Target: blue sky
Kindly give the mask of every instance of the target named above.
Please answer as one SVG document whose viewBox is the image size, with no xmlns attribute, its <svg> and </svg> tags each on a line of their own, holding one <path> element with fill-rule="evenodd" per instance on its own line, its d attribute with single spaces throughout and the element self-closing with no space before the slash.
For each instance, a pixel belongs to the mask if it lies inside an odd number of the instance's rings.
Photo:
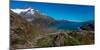
<svg viewBox="0 0 100 50">
<path fill-rule="evenodd" d="M 91 20 L 95 19 L 94 18 L 94 6 L 84 5 L 78 5 L 64 4 L 60 4 L 50 3 L 46 3 L 34 2 L 30 2 L 16 1 L 11 1 L 10 4 L 10 8 L 12 9 L 21 8 L 25 8 L 32 7 L 40 11 L 40 12 L 45 14 L 57 20 L 67 20 L 81 22 Z"/>
</svg>

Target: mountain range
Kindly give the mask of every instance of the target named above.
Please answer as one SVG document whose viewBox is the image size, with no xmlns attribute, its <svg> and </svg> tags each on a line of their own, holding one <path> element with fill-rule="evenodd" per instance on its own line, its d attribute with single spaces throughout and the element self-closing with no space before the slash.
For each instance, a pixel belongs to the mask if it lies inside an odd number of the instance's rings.
<svg viewBox="0 0 100 50">
<path fill-rule="evenodd" d="M 27 48 L 32 48 L 47 47 L 65 46 L 79 45 L 88 44 L 94 44 L 94 20 L 82 22 L 78 22 L 65 20 L 56 20 L 52 18 L 49 16 L 43 14 L 36 10 L 29 8 L 27 9 L 21 9 L 16 11 L 11 9 L 10 12 L 10 46 L 11 48 L 9 49 L 13 50 Z M 79 29 L 82 31 L 70 31 L 73 30 L 79 30 Z M 55 29 L 57 30 L 54 30 Z"/>
<path fill-rule="evenodd" d="M 89 25 L 91 24 L 93 27 L 91 29 L 93 30 L 94 29 L 94 20 L 91 20 L 83 22 L 79 22 L 64 20 L 56 20 L 49 16 L 45 15 L 44 14 L 39 12 L 40 11 L 32 8 L 28 8 L 26 9 L 10 9 L 13 11 L 18 14 L 22 16 L 22 18 L 23 18 L 27 21 L 33 23 L 33 25 L 36 25 L 41 28 L 42 26 L 42 28 L 47 27 L 51 29 L 55 29 L 68 30 L 77 30 L 84 29 L 82 28 L 86 26 L 86 29 L 88 24 Z M 90 26 L 88 26 L 89 28 Z"/>
</svg>

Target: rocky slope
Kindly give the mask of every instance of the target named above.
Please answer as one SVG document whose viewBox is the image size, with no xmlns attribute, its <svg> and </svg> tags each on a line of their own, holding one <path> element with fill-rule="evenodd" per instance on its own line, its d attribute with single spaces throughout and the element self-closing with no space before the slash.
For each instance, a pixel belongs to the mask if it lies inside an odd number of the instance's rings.
<svg viewBox="0 0 100 50">
<path fill-rule="evenodd" d="M 30 40 L 31 41 L 32 40 L 32 36 L 31 36 L 33 32 L 31 31 L 33 31 L 33 27 L 31 23 L 29 23 L 25 20 L 22 18 L 21 17 L 21 16 L 17 14 L 12 11 L 10 11 L 10 31 L 11 37 L 10 35 L 11 39 L 11 48 L 23 48 L 30 47 L 25 45 L 30 45 L 31 46 Z M 22 46 L 24 47 L 21 47 Z"/>
<path fill-rule="evenodd" d="M 45 29 L 43 28 L 47 26 L 42 27 L 44 26 L 41 24 L 45 24 L 42 22 L 46 21 L 44 19 L 44 18 L 40 20 L 39 18 L 34 21 L 34 23 L 27 21 L 24 17 L 23 19 L 22 15 L 20 15 L 10 10 L 10 35 L 11 43 L 10 41 L 11 47 L 12 50 L 20 48 L 28 48 L 37 47 L 36 42 L 34 42 L 38 40 L 36 40 L 38 37 L 39 36 L 42 34 L 43 36 L 47 31 L 48 33 L 47 29 Z M 44 21 L 42 21 L 43 19 Z M 46 25 L 47 25 L 47 24 L 46 23 Z M 44 31 L 43 32 L 43 30 L 44 30 Z"/>
</svg>

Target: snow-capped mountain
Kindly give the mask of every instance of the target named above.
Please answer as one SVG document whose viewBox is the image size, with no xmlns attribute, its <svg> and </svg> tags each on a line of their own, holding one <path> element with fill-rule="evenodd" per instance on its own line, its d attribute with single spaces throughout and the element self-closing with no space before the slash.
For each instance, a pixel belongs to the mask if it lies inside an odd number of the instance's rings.
<svg viewBox="0 0 100 50">
<path fill-rule="evenodd" d="M 28 10 L 32 10 L 30 11 L 33 15 L 34 13 L 34 11 L 39 11 L 34 9 L 35 8 L 29 8 L 23 9 L 18 8 L 14 9 L 10 9 L 14 12 L 20 14 L 22 12 L 27 12 Z"/>
<path fill-rule="evenodd" d="M 37 10 L 30 8 L 26 8 L 28 9 L 10 9 L 13 11 L 18 14 L 19 14 L 28 21 L 31 22 L 34 20 L 33 14 L 34 15 L 37 11 Z"/>
<path fill-rule="evenodd" d="M 41 25 L 45 25 L 49 24 L 55 20 L 49 16 L 45 15 L 37 10 L 32 8 L 28 8 L 26 9 L 11 9 L 12 11 L 18 14 L 27 21 L 33 23 L 34 24 L 35 23 L 39 23 Z"/>
</svg>

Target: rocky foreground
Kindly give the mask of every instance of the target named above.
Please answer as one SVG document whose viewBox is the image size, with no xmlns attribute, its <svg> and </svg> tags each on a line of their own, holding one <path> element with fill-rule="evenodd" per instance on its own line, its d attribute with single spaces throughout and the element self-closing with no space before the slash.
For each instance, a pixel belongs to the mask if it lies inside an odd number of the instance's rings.
<svg viewBox="0 0 100 50">
<path fill-rule="evenodd" d="M 76 31 L 62 30 L 48 30 L 50 29 L 40 27 L 36 25 L 33 25 L 33 24 L 26 21 L 22 18 L 21 17 L 21 16 L 11 11 L 10 14 L 10 19 L 11 17 L 10 21 L 11 23 L 10 32 L 11 36 L 10 34 L 11 40 L 10 45 L 11 43 L 11 48 L 12 50 L 16 49 L 31 48 L 47 47 L 53 47 L 62 46 L 66 46 L 81 45 L 94 44 L 94 31 L 92 30 L 86 30 Z M 39 24 L 38 22 L 37 24 Z"/>
</svg>

